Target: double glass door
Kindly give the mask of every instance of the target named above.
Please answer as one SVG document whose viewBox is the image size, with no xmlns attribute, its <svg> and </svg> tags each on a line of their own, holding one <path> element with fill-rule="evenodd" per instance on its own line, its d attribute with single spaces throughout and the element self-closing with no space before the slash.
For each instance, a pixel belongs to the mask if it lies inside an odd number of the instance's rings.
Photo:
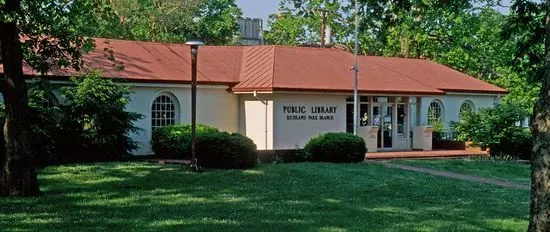
<svg viewBox="0 0 550 232">
<path fill-rule="evenodd" d="M 382 149 L 387 148 L 392 148 L 392 135 L 393 107 L 388 105 L 374 105 L 373 108 L 373 125 L 379 127 L 378 136 L 378 148 Z"/>
</svg>

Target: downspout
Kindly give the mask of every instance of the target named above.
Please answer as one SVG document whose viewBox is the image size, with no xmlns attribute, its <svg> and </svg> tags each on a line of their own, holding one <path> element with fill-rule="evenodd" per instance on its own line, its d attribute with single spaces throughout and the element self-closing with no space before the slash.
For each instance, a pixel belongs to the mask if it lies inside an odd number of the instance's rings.
<svg viewBox="0 0 550 232">
<path fill-rule="evenodd" d="M 257 96 L 257 91 L 254 91 L 253 94 L 254 98 L 255 98 L 265 105 L 265 109 L 264 116 L 265 114 L 264 125 L 264 129 L 265 137 L 264 135 L 265 141 L 265 149 L 268 150 L 268 101 L 262 99 Z"/>
</svg>

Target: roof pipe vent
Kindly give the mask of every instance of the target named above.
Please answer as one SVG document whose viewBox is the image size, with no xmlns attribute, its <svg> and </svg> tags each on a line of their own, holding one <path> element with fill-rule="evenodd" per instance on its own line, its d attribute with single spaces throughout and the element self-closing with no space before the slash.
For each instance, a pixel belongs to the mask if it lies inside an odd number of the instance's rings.
<svg viewBox="0 0 550 232">
<path fill-rule="evenodd" d="M 325 39 L 326 45 L 327 47 L 331 47 L 332 45 L 332 28 L 329 26 L 327 26 L 325 30 Z"/>
</svg>

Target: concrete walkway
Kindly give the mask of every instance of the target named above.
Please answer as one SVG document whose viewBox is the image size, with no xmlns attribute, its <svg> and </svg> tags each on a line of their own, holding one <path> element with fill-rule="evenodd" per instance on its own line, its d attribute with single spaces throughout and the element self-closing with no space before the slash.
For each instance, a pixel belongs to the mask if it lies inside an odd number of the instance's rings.
<svg viewBox="0 0 550 232">
<path fill-rule="evenodd" d="M 460 174 L 451 172 L 440 171 L 432 169 L 417 167 L 410 166 L 397 164 L 387 163 L 383 163 L 386 167 L 405 170 L 428 174 L 436 176 L 446 177 L 446 178 L 462 180 L 474 182 L 484 184 L 490 184 L 499 186 L 503 187 L 519 189 L 524 190 L 530 190 L 530 185 L 521 183 L 496 179 L 486 178 L 467 175 Z"/>
<path fill-rule="evenodd" d="M 162 164 L 169 164 L 186 165 L 190 165 L 192 161 L 188 160 L 170 159 L 146 159 L 146 162 Z"/>
<path fill-rule="evenodd" d="M 398 159 L 402 159 L 404 158 L 409 159 L 416 159 L 439 158 L 465 158 L 475 156 L 486 156 L 488 155 L 486 151 L 481 151 L 459 150 L 435 150 L 431 151 L 401 151 L 385 152 L 367 153 L 365 158 L 368 160 L 379 160 Z"/>
</svg>

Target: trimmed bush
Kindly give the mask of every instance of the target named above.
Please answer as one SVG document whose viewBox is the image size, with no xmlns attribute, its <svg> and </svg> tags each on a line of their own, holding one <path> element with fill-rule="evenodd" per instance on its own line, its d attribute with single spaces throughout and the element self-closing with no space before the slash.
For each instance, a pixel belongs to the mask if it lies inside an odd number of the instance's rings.
<svg viewBox="0 0 550 232">
<path fill-rule="evenodd" d="M 365 142 L 364 142 L 363 138 L 347 133 L 326 133 L 312 138 L 305 146 L 304 149 L 312 160 L 310 161 L 319 162 L 348 163 L 362 162 L 367 151 Z"/>
<path fill-rule="evenodd" d="M 204 133 L 198 136 L 197 137 L 197 153 L 198 165 L 205 168 L 222 169 L 246 169 L 255 167 L 258 159 L 258 157 L 255 144 L 251 139 L 243 135 L 236 133 L 231 134 L 226 132 L 216 132 L 212 133 Z"/>
<path fill-rule="evenodd" d="M 500 143 L 491 144 L 489 145 L 491 153 L 491 156 L 508 156 L 512 157 L 516 159 L 527 160 L 531 160 L 533 143 L 532 136 L 530 129 L 526 128 L 515 132 L 513 136 L 501 138 Z"/>
<path fill-rule="evenodd" d="M 175 125 L 160 127 L 153 130 L 151 143 L 152 145 L 152 149 L 158 157 L 168 158 L 189 159 L 191 158 L 191 124 L 181 124 L 179 125 Z M 219 129 L 202 124 L 197 124 L 196 129 L 197 137 L 198 137 L 204 134 L 210 134 L 219 132 Z"/>
<path fill-rule="evenodd" d="M 245 136 L 235 133 L 231 134 L 226 132 L 221 132 L 217 129 L 203 124 L 198 124 L 196 129 L 197 137 L 196 150 L 198 165 L 205 168 L 222 169 L 243 169 L 255 167 L 257 162 L 258 157 L 255 144 L 252 140 Z M 176 125 L 161 127 L 154 130 L 152 136 L 152 146 L 153 150 L 157 156 L 166 158 L 191 159 L 191 125 L 186 124 L 184 125 Z"/>
</svg>

